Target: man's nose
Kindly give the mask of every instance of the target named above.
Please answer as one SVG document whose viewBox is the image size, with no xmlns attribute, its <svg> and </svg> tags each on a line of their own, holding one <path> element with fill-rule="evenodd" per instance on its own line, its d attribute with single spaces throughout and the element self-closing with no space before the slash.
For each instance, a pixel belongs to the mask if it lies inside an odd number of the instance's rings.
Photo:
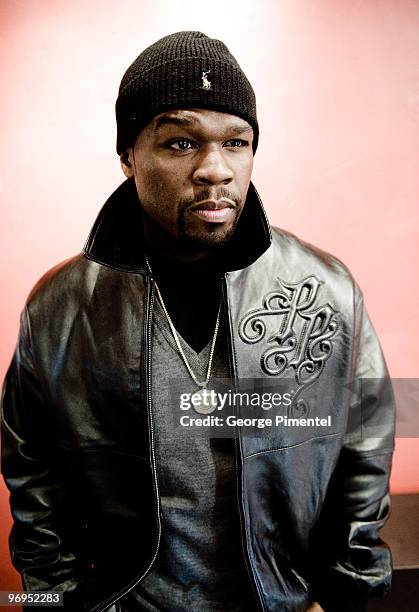
<svg viewBox="0 0 419 612">
<path fill-rule="evenodd" d="M 233 178 L 233 171 L 227 163 L 222 149 L 212 149 L 212 151 L 202 152 L 198 159 L 198 164 L 193 173 L 193 182 L 196 184 L 227 184 L 231 182 Z"/>
</svg>

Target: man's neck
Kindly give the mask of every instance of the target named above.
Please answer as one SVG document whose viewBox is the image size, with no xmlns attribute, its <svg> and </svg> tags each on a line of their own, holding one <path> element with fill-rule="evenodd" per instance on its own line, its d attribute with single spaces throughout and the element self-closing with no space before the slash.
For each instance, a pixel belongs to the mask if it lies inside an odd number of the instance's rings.
<svg viewBox="0 0 419 612">
<path fill-rule="evenodd" d="M 169 258 L 166 254 L 148 252 L 149 258 L 149 264 L 154 279 L 157 283 L 168 312 L 177 331 L 194 351 L 198 353 L 206 346 L 211 339 L 214 332 L 215 322 L 221 299 L 221 291 L 220 272 L 212 258 L 190 260 Z"/>
</svg>

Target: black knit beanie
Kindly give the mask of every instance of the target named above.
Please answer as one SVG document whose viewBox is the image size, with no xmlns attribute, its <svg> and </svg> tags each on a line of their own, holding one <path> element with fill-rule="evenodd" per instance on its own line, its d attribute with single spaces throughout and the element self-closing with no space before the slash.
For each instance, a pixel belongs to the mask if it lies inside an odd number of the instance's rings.
<svg viewBox="0 0 419 612">
<path fill-rule="evenodd" d="M 248 122 L 254 130 L 253 151 L 257 148 L 259 132 L 257 119 L 255 94 L 248 80 L 237 62 L 223 42 L 210 38 L 201 32 L 185 31 L 168 35 L 153 44 L 143 51 L 127 70 L 122 79 L 116 104 L 117 136 L 117 151 L 119 155 L 133 145 L 140 131 L 158 114 L 170 109 L 193 108 L 206 108 L 239 116 Z"/>
</svg>

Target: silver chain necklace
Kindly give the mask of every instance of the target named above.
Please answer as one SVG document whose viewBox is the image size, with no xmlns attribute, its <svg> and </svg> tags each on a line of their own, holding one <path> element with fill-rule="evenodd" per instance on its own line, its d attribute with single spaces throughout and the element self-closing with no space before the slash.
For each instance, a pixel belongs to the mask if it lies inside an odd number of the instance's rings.
<svg viewBox="0 0 419 612">
<path fill-rule="evenodd" d="M 210 414 L 217 408 L 217 402 L 215 394 L 208 391 L 207 387 L 211 374 L 214 352 L 219 328 L 221 313 L 221 300 L 218 310 L 213 337 L 211 344 L 207 369 L 206 377 L 204 381 L 199 381 L 192 369 L 183 350 L 176 330 L 166 307 L 157 282 L 155 280 L 155 286 L 157 294 L 179 352 L 188 371 L 191 377 L 201 389 L 192 394 L 191 399 L 192 406 L 197 413 L 202 414 Z M 153 274 L 147 255 L 145 256 L 145 262 L 151 275 Z"/>
</svg>

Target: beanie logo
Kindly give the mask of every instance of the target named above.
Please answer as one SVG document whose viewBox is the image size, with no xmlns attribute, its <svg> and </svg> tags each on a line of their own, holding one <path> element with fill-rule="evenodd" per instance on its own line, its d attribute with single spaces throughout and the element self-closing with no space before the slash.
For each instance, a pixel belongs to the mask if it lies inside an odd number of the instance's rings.
<svg viewBox="0 0 419 612">
<path fill-rule="evenodd" d="M 211 83 L 208 79 L 207 76 L 210 72 L 210 70 L 206 71 L 204 71 L 203 70 L 201 80 L 202 78 L 202 85 L 201 89 L 208 90 L 212 89 L 212 87 Z"/>
</svg>

